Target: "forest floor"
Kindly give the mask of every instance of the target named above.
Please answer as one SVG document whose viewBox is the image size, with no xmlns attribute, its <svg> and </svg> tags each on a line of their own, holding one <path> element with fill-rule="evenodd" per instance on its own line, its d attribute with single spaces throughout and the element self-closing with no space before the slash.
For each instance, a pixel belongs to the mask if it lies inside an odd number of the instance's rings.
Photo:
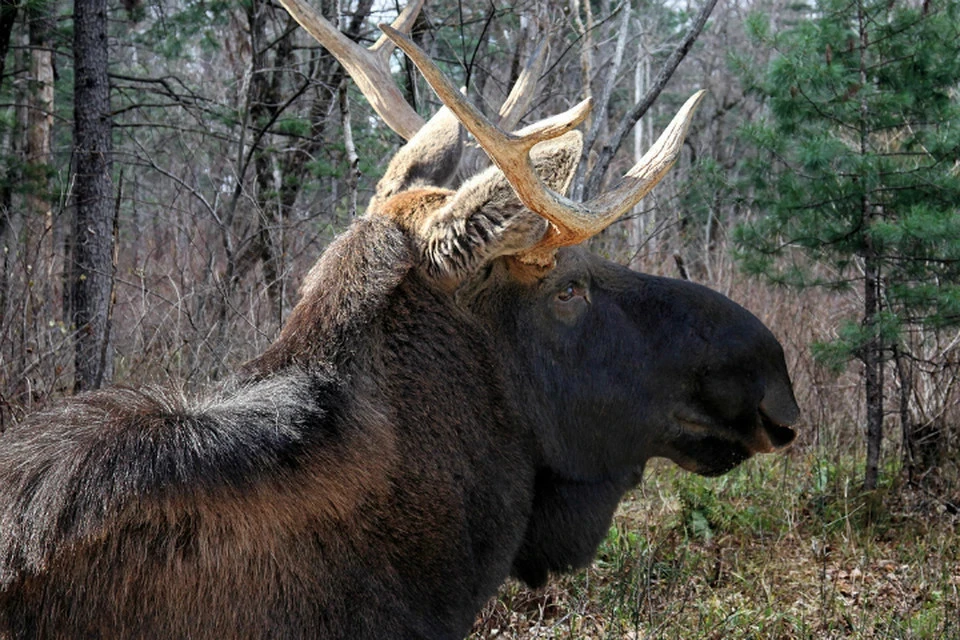
<svg viewBox="0 0 960 640">
<path fill-rule="evenodd" d="M 591 569 L 553 578 L 544 589 L 530 590 L 510 581 L 479 615 L 472 638 L 723 639 L 960 639 L 960 495 L 920 488 L 895 480 L 873 492 L 861 492 L 858 471 L 840 460 L 794 450 L 786 455 L 757 457 L 721 478 L 700 478 L 659 460 L 649 466 L 643 484 L 625 499 Z M 887 470 L 887 477 L 898 478 L 897 470 Z"/>
</svg>

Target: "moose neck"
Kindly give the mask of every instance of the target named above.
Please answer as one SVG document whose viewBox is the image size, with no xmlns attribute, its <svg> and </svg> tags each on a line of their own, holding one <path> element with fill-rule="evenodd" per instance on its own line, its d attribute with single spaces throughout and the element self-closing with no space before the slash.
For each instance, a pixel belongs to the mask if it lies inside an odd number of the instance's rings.
<svg viewBox="0 0 960 640">
<path fill-rule="evenodd" d="M 358 219 L 326 249 L 306 277 L 301 287 L 301 299 L 291 313 L 278 338 L 263 354 L 246 365 L 243 372 L 249 377 L 264 378 L 293 365 L 308 369 L 318 366 L 334 366 L 339 368 L 348 360 L 356 356 L 361 333 L 372 325 L 377 315 L 382 312 L 388 298 L 417 262 L 406 235 L 392 220 L 379 216 L 365 216 Z"/>
</svg>

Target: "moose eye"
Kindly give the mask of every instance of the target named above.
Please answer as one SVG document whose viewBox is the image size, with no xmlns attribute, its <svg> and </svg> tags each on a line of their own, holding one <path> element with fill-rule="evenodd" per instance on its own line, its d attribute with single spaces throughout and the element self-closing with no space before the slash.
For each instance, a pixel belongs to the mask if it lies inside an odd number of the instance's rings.
<svg viewBox="0 0 960 640">
<path fill-rule="evenodd" d="M 562 323 L 572 326 L 581 320 L 590 307 L 590 301 L 588 289 L 582 284 L 571 281 L 555 292 L 554 302 L 551 306 L 553 316 Z"/>
<path fill-rule="evenodd" d="M 558 300 L 565 302 L 571 300 L 577 293 L 576 287 L 573 283 L 569 283 L 565 288 L 560 291 L 557 295 Z"/>
<path fill-rule="evenodd" d="M 586 286 L 576 281 L 571 281 L 556 293 L 556 299 L 561 302 L 567 302 L 577 298 L 585 301 L 589 301 L 589 294 Z"/>
</svg>

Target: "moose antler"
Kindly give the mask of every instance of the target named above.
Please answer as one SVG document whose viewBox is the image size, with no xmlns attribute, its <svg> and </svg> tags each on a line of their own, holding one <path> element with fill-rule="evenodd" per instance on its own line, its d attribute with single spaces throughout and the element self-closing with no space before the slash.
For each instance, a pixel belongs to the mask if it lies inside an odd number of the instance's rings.
<svg viewBox="0 0 960 640">
<path fill-rule="evenodd" d="M 550 189 L 543 184 L 533 167 L 529 154 L 530 149 L 539 142 L 559 136 L 577 126 L 588 114 L 591 104 L 589 98 L 566 112 L 538 122 L 512 134 L 503 131 L 488 120 L 460 94 L 449 80 L 420 48 L 403 34 L 387 25 L 380 25 L 381 29 L 410 57 L 445 105 L 453 111 L 503 173 L 524 205 L 549 221 L 551 228 L 540 242 L 517 257 L 522 261 L 541 266 L 553 265 L 555 248 L 577 244 L 598 233 L 636 205 L 662 178 L 677 159 L 694 112 L 705 92 L 699 91 L 689 98 L 657 141 L 635 166 L 628 171 L 617 185 L 604 194 L 584 203 L 577 203 Z"/>
<path fill-rule="evenodd" d="M 383 35 L 367 50 L 347 38 L 327 20 L 303 0 L 278 0 L 288 13 L 341 63 L 357 84 L 374 109 L 388 126 L 400 136 L 409 141 L 423 125 L 425 121 L 406 101 L 397 87 L 389 70 L 389 59 L 393 49 L 393 42 Z M 396 33 L 409 33 L 425 0 L 412 0 L 392 24 Z"/>
</svg>

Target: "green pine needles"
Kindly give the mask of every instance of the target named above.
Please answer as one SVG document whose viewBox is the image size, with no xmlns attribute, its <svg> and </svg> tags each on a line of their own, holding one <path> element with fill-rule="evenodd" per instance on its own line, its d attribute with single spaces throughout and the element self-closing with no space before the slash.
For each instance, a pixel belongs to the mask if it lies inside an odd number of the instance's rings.
<svg viewBox="0 0 960 640">
<path fill-rule="evenodd" d="M 738 257 L 744 269 L 790 287 L 820 286 L 857 292 L 862 313 L 838 329 L 835 342 L 819 346 L 819 354 L 836 366 L 856 357 L 865 364 L 868 436 L 879 439 L 883 420 L 885 363 L 919 355 L 932 332 L 960 325 L 960 14 L 960 0 L 905 2 L 901 0 L 818 0 L 793 27 L 774 34 L 763 20 L 752 20 L 753 34 L 779 52 L 755 88 L 770 109 L 767 120 L 742 131 L 757 151 L 747 165 L 749 201 L 757 217 L 737 230 Z M 871 486 L 871 457 L 868 450 L 866 486 Z"/>
</svg>

